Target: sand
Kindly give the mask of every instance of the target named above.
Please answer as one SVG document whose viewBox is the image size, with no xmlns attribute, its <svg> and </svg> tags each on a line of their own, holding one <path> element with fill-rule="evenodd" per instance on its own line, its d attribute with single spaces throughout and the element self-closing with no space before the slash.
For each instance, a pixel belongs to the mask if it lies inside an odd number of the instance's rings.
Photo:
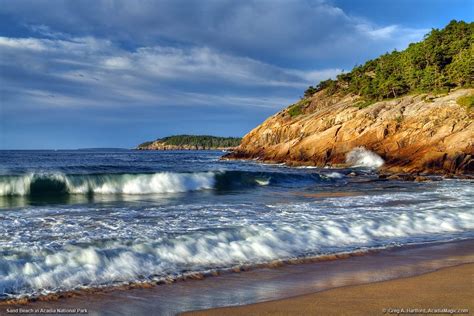
<svg viewBox="0 0 474 316">
<path fill-rule="evenodd" d="M 312 294 L 285 299 L 242 306 L 218 308 L 214 309 L 184 313 L 183 315 L 385 315 L 409 314 L 414 315 L 430 314 L 429 310 L 417 313 L 414 309 L 465 309 L 460 314 L 474 313 L 474 264 L 464 264 L 417 276 L 361 285 L 344 287 L 329 290 Z M 432 310 L 431 314 L 436 314 Z"/>
</svg>

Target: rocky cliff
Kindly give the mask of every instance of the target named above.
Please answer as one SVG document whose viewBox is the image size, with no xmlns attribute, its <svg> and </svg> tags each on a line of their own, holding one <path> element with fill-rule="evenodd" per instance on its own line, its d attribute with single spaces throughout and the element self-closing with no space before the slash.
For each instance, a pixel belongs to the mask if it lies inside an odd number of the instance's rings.
<svg viewBox="0 0 474 316">
<path fill-rule="evenodd" d="M 390 172 L 409 172 L 444 173 L 461 174 L 474 172 L 474 112 L 468 107 L 458 104 L 457 100 L 461 97 L 474 94 L 474 89 L 460 89 L 439 96 L 426 94 L 411 95 L 367 105 L 354 95 L 329 95 L 323 90 L 272 116 L 245 136 L 240 146 L 233 152 L 223 157 L 229 159 L 256 159 L 269 162 L 284 163 L 291 165 L 307 165 L 324 166 L 346 165 L 347 154 L 356 148 L 363 147 L 378 154 L 385 162 L 381 169 Z"/>
</svg>

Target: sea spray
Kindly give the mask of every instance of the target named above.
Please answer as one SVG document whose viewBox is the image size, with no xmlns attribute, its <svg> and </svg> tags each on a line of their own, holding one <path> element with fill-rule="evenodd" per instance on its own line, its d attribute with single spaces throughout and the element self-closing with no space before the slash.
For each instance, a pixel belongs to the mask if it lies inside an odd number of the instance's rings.
<svg viewBox="0 0 474 316">
<path fill-rule="evenodd" d="M 258 179 L 258 178 L 255 180 L 258 185 L 264 186 L 269 185 L 270 181 L 270 179 Z"/>
<path fill-rule="evenodd" d="M 346 158 L 346 162 L 350 165 L 356 167 L 379 168 L 384 164 L 384 160 L 379 156 L 375 153 L 369 150 L 364 147 L 357 147 L 352 150 L 347 154 Z"/>
<path fill-rule="evenodd" d="M 326 178 L 335 179 L 340 179 L 344 178 L 344 175 L 338 172 L 332 172 L 330 173 L 324 174 L 324 176 L 328 177 Z"/>
</svg>

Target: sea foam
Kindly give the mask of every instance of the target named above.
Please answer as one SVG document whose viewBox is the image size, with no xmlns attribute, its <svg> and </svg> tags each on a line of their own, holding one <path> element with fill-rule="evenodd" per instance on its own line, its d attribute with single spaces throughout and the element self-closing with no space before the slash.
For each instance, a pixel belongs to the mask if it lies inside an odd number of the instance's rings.
<svg viewBox="0 0 474 316">
<path fill-rule="evenodd" d="M 350 165 L 356 167 L 379 168 L 384 164 L 384 160 L 380 156 L 364 147 L 357 147 L 350 151 L 346 156 L 346 162 Z"/>
<path fill-rule="evenodd" d="M 30 214 L 26 210 L 4 214 L 0 228 L 5 229 L 9 241 L 0 241 L 0 248 L 4 251 L 0 257 L 0 292 L 7 296 L 35 295 L 84 287 L 97 287 L 117 284 L 155 280 L 178 275 L 184 271 L 199 272 L 232 267 L 236 265 L 265 263 L 273 260 L 316 255 L 371 247 L 441 240 L 445 240 L 449 236 L 459 236 L 474 229 L 474 216 L 472 203 L 457 199 L 455 194 L 448 187 L 435 193 L 428 192 L 415 195 L 408 193 L 374 196 L 360 196 L 291 204 L 285 203 L 269 205 L 265 208 L 259 207 L 249 213 L 252 204 L 239 206 L 223 205 L 181 206 L 148 209 L 139 213 L 129 209 L 123 212 L 118 210 L 107 216 L 93 213 L 83 216 L 80 212 L 63 216 L 52 210 L 36 210 Z M 412 199 L 427 201 L 415 211 L 399 206 L 398 202 Z M 450 208 L 446 208 L 430 197 L 440 193 L 450 199 Z M 36 244 L 35 239 L 45 242 L 51 238 L 50 244 Z M 456 191 L 471 192 L 470 188 L 462 187 Z M 26 242 L 24 238 L 28 230 L 30 242 Z M 331 217 L 323 209 L 332 209 Z M 212 228 L 204 228 L 217 219 Z M 84 235 L 86 225 L 90 234 Z M 241 218 L 235 214 L 247 214 Z M 31 229 L 37 226 L 43 229 Z"/>
</svg>

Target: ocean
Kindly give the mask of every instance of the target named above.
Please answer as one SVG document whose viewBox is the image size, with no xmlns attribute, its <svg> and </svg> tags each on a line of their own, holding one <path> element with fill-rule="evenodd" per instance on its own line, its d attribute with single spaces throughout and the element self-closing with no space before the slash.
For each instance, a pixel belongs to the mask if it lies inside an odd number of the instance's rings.
<svg viewBox="0 0 474 316">
<path fill-rule="evenodd" d="M 0 299 L 31 297 L 65 291 L 168 280 L 195 273 L 207 273 L 294 259 L 390 248 L 474 238 L 474 192 L 472 180 L 448 179 L 440 181 L 414 182 L 380 179 L 375 170 L 368 165 L 349 169 L 309 168 L 262 164 L 256 161 L 223 161 L 219 159 L 223 153 L 218 151 L 143 151 L 106 149 L 66 151 L 0 151 Z"/>
</svg>

